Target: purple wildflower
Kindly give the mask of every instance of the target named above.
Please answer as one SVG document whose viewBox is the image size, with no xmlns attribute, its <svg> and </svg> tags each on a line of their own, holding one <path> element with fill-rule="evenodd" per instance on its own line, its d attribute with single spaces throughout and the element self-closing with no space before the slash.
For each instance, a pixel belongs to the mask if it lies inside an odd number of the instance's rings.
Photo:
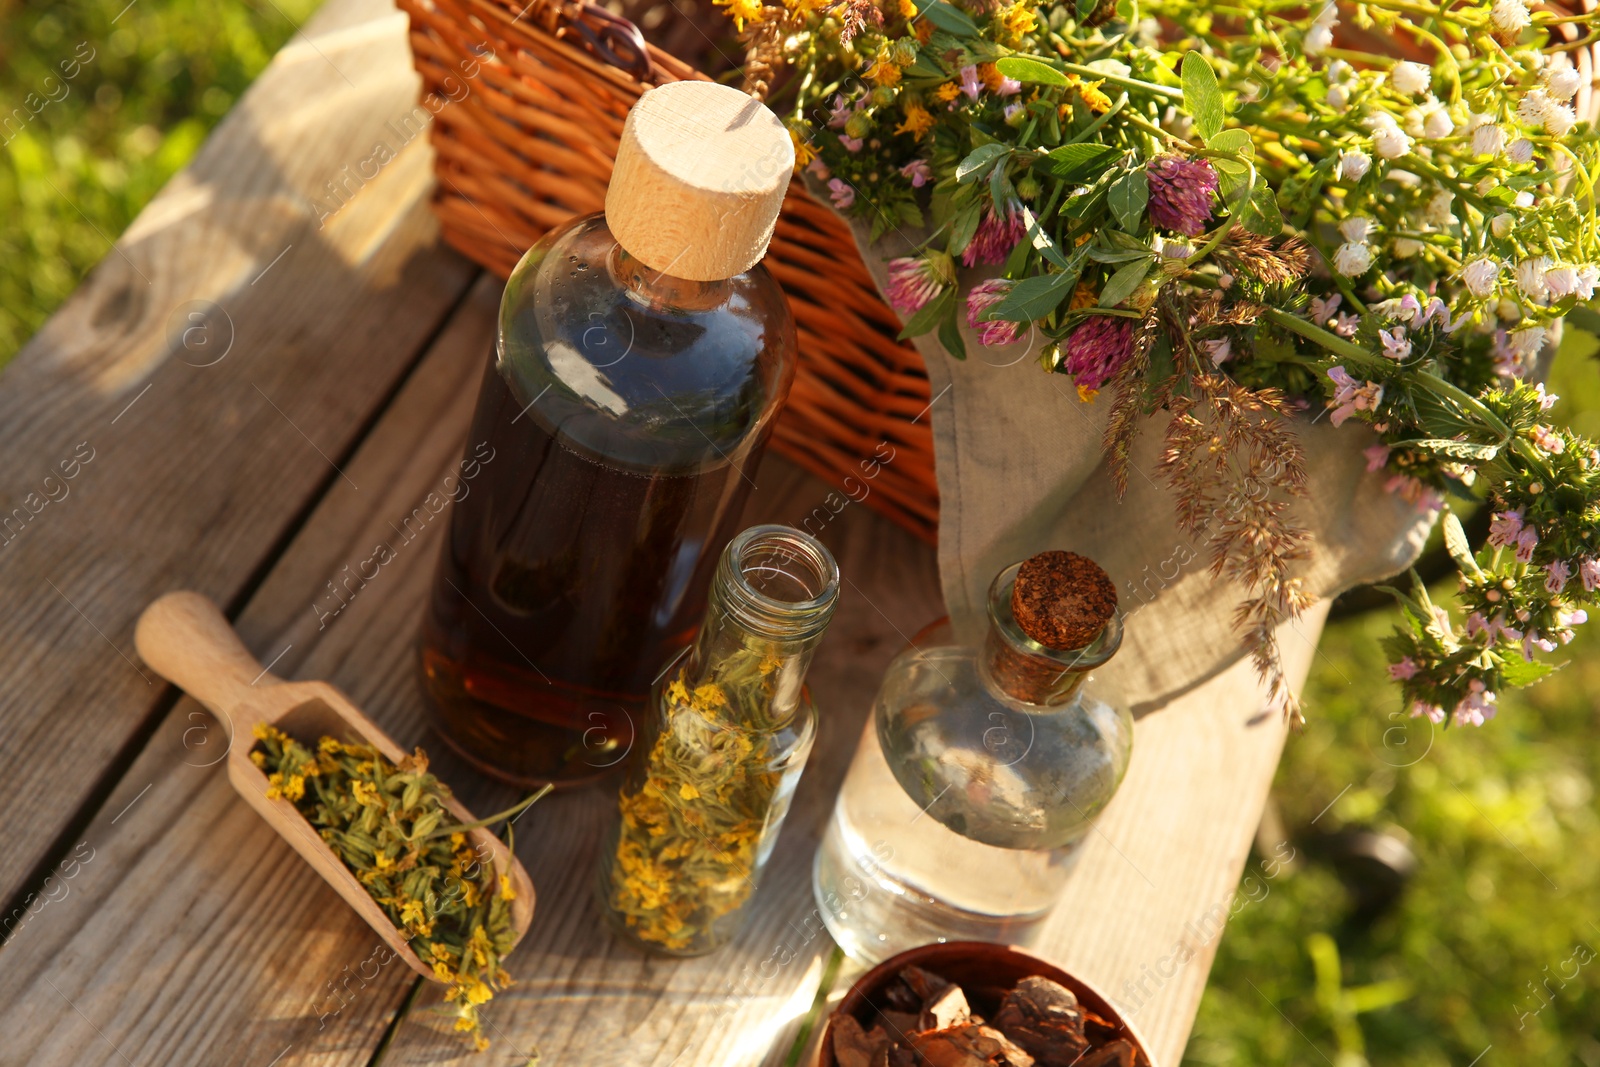
<svg viewBox="0 0 1600 1067">
<path fill-rule="evenodd" d="M 961 88 L 969 100 L 976 101 L 982 90 L 983 86 L 978 74 L 977 65 L 969 65 L 961 68 L 960 73 Z"/>
<path fill-rule="evenodd" d="M 1546 574 L 1545 590 L 1553 596 L 1560 594 L 1565 587 L 1571 576 L 1571 567 L 1566 561 L 1558 560 L 1549 564 Z"/>
<path fill-rule="evenodd" d="M 1336 394 L 1328 405 L 1334 408 L 1330 421 L 1337 427 L 1358 411 L 1375 411 L 1382 400 L 1383 390 L 1381 384 L 1356 380 L 1339 364 L 1327 371 L 1329 377 L 1337 387 Z"/>
<path fill-rule="evenodd" d="M 1018 94 L 1021 90 L 1023 84 L 1018 80 L 1008 77 L 1002 77 L 997 91 L 1001 98 Z"/>
<path fill-rule="evenodd" d="M 1563 440 L 1547 426 L 1537 424 L 1532 431 L 1532 436 L 1536 444 L 1545 451 L 1554 454 L 1564 453 L 1565 444 Z"/>
<path fill-rule="evenodd" d="M 1439 724 L 1444 722 L 1446 715 L 1442 707 L 1424 702 L 1419 700 L 1414 702 L 1411 711 L 1411 717 L 1425 717 L 1435 724 Z"/>
<path fill-rule="evenodd" d="M 1065 351 L 1064 369 L 1073 376 L 1076 384 L 1083 389 L 1098 390 L 1117 375 L 1132 356 L 1134 326 L 1131 320 L 1116 316 L 1090 315 L 1069 336 Z"/>
<path fill-rule="evenodd" d="M 1408 680 L 1414 677 L 1418 671 L 1418 666 L 1411 656 L 1405 656 L 1400 661 L 1389 666 L 1388 671 L 1390 678 L 1394 680 Z"/>
<path fill-rule="evenodd" d="M 1386 465 L 1391 452 L 1391 446 L 1379 443 L 1368 447 L 1363 451 L 1367 458 L 1366 471 L 1371 472 L 1382 470 Z"/>
<path fill-rule="evenodd" d="M 841 94 L 836 94 L 831 103 L 829 112 L 828 127 L 836 130 L 843 129 L 855 109 L 850 102 Z"/>
<path fill-rule="evenodd" d="M 1555 642 L 1543 637 L 1537 631 L 1531 630 L 1522 639 L 1522 654 L 1525 661 L 1532 662 L 1535 657 L 1535 649 L 1547 652 L 1555 651 L 1557 646 Z"/>
<path fill-rule="evenodd" d="M 1022 324 L 1005 320 L 985 321 L 981 317 L 990 308 L 1004 299 L 1014 283 L 1003 279 L 990 279 L 973 287 L 967 296 L 968 316 L 968 326 L 978 332 L 980 341 L 985 346 L 995 347 L 1009 344 L 1017 340 Z"/>
<path fill-rule="evenodd" d="M 1531 563 L 1533 552 L 1539 541 L 1536 529 L 1531 526 L 1525 526 L 1518 535 L 1515 556 L 1518 562 L 1525 563 Z"/>
<path fill-rule="evenodd" d="M 1217 191 L 1218 179 L 1215 171 L 1207 161 L 1168 155 L 1153 160 L 1147 168 L 1149 185 L 1148 215 L 1157 227 L 1176 231 L 1192 237 L 1203 232 L 1212 214 L 1212 200 Z"/>
<path fill-rule="evenodd" d="M 852 137 L 847 134 L 840 134 L 839 139 L 842 146 L 852 153 L 858 153 L 864 145 L 864 141 L 862 138 Z"/>
<path fill-rule="evenodd" d="M 997 215 L 992 205 L 986 208 L 976 232 L 962 255 L 963 264 L 968 267 L 984 264 L 998 265 L 1004 263 L 1012 250 L 1023 237 L 1026 231 L 1019 206 L 1013 202 L 1007 206 L 1004 216 Z"/>
<path fill-rule="evenodd" d="M 920 158 L 913 160 L 902 167 L 900 173 L 910 180 L 913 188 L 920 188 L 932 179 L 931 167 L 928 161 Z"/>
<path fill-rule="evenodd" d="M 947 256 L 935 252 L 932 256 L 912 256 L 893 259 L 887 265 L 888 275 L 887 300 L 895 310 L 905 315 L 914 314 L 942 292 L 952 279 L 953 268 Z"/>
<path fill-rule="evenodd" d="M 1589 592 L 1593 592 L 1600 584 L 1600 557 L 1589 556 L 1579 560 L 1579 573 L 1584 589 Z"/>
<path fill-rule="evenodd" d="M 1523 509 L 1511 510 L 1492 514 L 1487 542 L 1492 547 L 1510 547 L 1515 544 L 1523 528 Z"/>
<path fill-rule="evenodd" d="M 1455 708 L 1452 718 L 1456 725 L 1469 725 L 1482 726 L 1489 719 L 1495 717 L 1497 696 L 1493 691 L 1487 690 L 1484 682 L 1474 678 L 1469 684 L 1469 693 Z"/>
</svg>

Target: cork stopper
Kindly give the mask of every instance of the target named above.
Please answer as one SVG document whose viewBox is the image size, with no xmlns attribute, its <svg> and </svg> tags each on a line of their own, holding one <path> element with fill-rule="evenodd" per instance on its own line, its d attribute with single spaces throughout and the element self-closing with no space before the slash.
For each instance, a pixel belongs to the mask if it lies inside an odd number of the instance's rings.
<svg viewBox="0 0 1600 1067">
<path fill-rule="evenodd" d="M 663 85 L 644 93 L 627 116 L 605 205 L 608 226 L 623 249 L 652 269 L 686 280 L 709 281 L 730 278 L 753 267 L 765 254 L 794 166 L 793 142 L 780 121 L 764 104 L 732 87 L 705 81 L 683 81 Z"/>
<path fill-rule="evenodd" d="M 1011 606 L 1013 615 L 1021 629 L 1035 642 L 1053 650 L 1065 651 L 1083 648 L 1098 636 L 1115 613 L 1117 605 L 1116 589 L 1110 578 L 1094 561 L 1071 552 L 1053 550 L 1039 553 L 1021 564 L 1014 583 Z"/>
</svg>

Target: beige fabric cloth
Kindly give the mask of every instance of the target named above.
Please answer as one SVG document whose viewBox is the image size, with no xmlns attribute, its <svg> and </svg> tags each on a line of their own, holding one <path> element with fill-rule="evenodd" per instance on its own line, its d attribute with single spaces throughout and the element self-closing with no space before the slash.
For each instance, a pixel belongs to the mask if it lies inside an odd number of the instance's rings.
<svg viewBox="0 0 1600 1067">
<path fill-rule="evenodd" d="M 1118 500 L 1102 460 L 1101 442 L 1110 396 L 1084 404 L 1067 376 L 1043 372 L 1036 361 L 1039 341 L 1026 339 L 1004 349 L 985 349 L 963 324 L 969 358 L 957 362 L 932 335 L 915 340 L 931 380 L 936 470 L 940 498 L 939 557 L 943 594 L 958 634 L 970 638 L 983 632 L 989 583 L 1002 568 L 1044 549 L 1064 548 L 1094 558 L 1116 582 L 1126 625 L 1117 673 L 1122 697 L 1136 713 L 1153 709 L 1221 672 L 1245 653 L 1231 618 L 1244 590 L 1211 577 L 1204 549 L 1176 527 L 1172 494 L 1154 473 L 1168 416 L 1159 411 L 1140 428 L 1126 495 Z M 1308 497 L 1295 503 L 1294 518 L 1312 531 L 1315 544 L 1302 572 L 1309 590 L 1322 597 L 1405 570 L 1420 552 L 1434 516 L 1383 489 L 1384 474 L 1367 472 L 1363 449 L 1378 440 L 1368 427 L 1353 421 L 1335 429 L 1326 417 L 1298 419 L 1310 480 Z M 870 245 L 858 227 L 857 242 L 881 292 L 886 284 L 886 261 L 909 247 L 901 235 Z M 963 271 L 963 286 L 980 280 Z"/>
</svg>

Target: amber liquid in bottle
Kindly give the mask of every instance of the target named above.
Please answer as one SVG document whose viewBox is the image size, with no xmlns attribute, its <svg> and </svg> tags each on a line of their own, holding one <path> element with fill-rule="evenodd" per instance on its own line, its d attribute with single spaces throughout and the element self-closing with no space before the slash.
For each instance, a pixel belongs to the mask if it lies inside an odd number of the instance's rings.
<svg viewBox="0 0 1600 1067">
<path fill-rule="evenodd" d="M 601 218 L 592 216 L 546 238 L 507 284 L 497 358 L 487 367 L 466 452 L 491 458 L 455 506 L 423 629 L 422 667 L 443 738 L 482 770 L 520 784 L 580 782 L 606 775 L 633 747 L 653 680 L 694 635 L 719 556 L 737 530 L 756 461 L 793 372 L 793 327 L 774 283 L 762 268 L 721 283 L 685 283 L 651 273 L 614 244 Z"/>
</svg>

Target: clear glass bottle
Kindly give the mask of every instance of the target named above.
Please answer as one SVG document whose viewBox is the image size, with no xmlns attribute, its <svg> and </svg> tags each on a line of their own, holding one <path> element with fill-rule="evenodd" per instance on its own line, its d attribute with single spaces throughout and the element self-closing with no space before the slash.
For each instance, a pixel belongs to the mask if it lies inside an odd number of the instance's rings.
<svg viewBox="0 0 1600 1067">
<path fill-rule="evenodd" d="M 665 954 L 685 956 L 710 952 L 733 938 L 770 855 L 813 742 L 817 718 L 804 677 L 834 609 L 839 587 L 838 567 L 827 549 L 810 536 L 788 527 L 767 524 L 746 530 L 729 543 L 717 570 L 704 623 L 687 655 L 668 665 L 652 692 L 652 715 L 639 734 L 619 796 L 619 815 L 602 851 L 598 887 L 601 905 L 615 928 L 638 947 Z"/>
<path fill-rule="evenodd" d="M 1120 618 L 1113 614 L 1098 635 L 1081 649 L 1055 651 L 1028 637 L 1012 613 L 1012 593 L 1020 564 L 999 574 L 989 594 L 990 625 L 982 648 L 957 645 L 944 621 L 923 632 L 888 668 L 817 857 L 813 882 L 821 913 L 837 943 L 854 958 L 874 963 L 913 946 L 945 940 L 979 940 L 1026 945 L 1046 920 L 1093 821 L 1119 787 L 1129 763 L 1133 723 L 1128 712 L 1095 699 L 1085 688 L 1088 672 L 1109 660 L 1121 642 Z"/>
<path fill-rule="evenodd" d="M 455 505 L 423 628 L 421 662 L 440 734 L 479 769 L 525 786 L 597 779 L 619 763 L 660 666 L 691 640 L 717 558 L 737 529 L 759 456 L 795 373 L 795 329 L 784 294 L 759 261 L 789 177 L 760 170 L 727 178 L 713 166 L 768 140 L 793 156 L 788 136 L 771 113 L 729 86 L 652 89 L 630 115 L 605 214 L 586 216 L 551 232 L 524 255 L 503 292 L 496 355 L 486 370 L 466 450 L 475 476 Z M 729 115 L 743 116 L 745 140 L 730 148 L 722 142 Z M 665 121 L 677 136 L 665 149 L 649 140 Z M 648 103 L 677 100 L 668 117 L 648 118 Z M 706 216 L 726 221 L 715 238 L 696 220 Z M 680 190 L 674 200 L 652 190 L 663 181 Z M 701 178 L 708 188 L 679 188 Z"/>
</svg>

